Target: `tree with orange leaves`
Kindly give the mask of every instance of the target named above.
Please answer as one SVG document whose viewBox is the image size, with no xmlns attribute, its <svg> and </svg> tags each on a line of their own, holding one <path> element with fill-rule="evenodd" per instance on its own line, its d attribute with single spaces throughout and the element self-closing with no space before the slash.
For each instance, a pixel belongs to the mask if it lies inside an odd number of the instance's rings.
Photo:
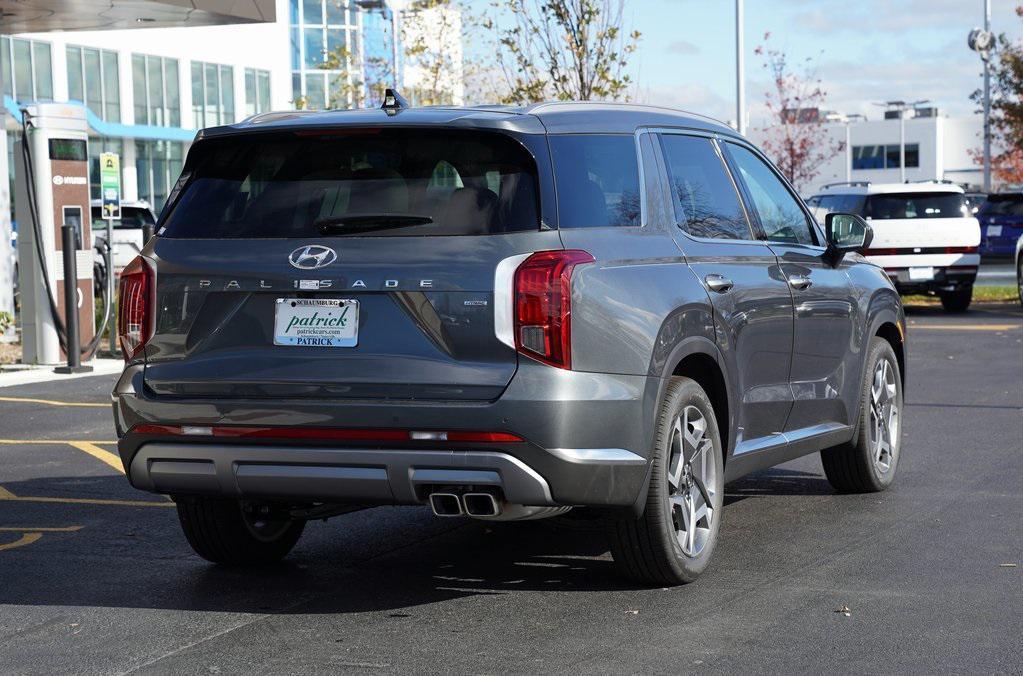
<svg viewBox="0 0 1023 676">
<path fill-rule="evenodd" d="M 808 58 L 797 72 L 790 65 L 788 56 L 779 49 L 766 46 L 771 33 L 764 33 L 764 44 L 756 48 L 755 53 L 765 59 L 763 65 L 771 79 L 772 87 L 765 95 L 765 104 L 769 114 L 770 124 L 762 129 L 764 136 L 762 147 L 789 181 L 796 186 L 803 186 L 811 182 L 819 173 L 821 166 L 843 148 L 843 144 L 832 139 L 827 132 L 821 110 L 827 97 L 816 71 L 816 62 Z"/>
</svg>

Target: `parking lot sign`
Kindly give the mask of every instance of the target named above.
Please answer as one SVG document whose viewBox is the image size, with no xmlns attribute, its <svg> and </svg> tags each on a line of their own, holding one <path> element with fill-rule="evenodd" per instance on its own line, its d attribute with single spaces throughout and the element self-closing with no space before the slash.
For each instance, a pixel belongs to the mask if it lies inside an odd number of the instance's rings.
<svg viewBox="0 0 1023 676">
<path fill-rule="evenodd" d="M 118 154 L 106 152 L 100 155 L 100 179 L 102 199 L 102 218 L 112 220 L 120 217 L 121 186 L 120 175 L 120 159 Z"/>
</svg>

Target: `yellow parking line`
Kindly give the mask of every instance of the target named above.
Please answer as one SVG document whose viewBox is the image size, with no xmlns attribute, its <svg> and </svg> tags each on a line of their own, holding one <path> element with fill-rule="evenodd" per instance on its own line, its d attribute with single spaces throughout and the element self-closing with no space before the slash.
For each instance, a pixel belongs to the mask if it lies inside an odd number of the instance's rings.
<svg viewBox="0 0 1023 676">
<path fill-rule="evenodd" d="M 101 448 L 90 442 L 84 441 L 71 441 L 66 442 L 73 447 L 83 451 L 102 461 L 123 474 L 124 468 L 119 456 Z"/>
<path fill-rule="evenodd" d="M 1020 328 L 1020 324 L 911 324 L 911 328 L 915 330 L 930 330 L 971 331 L 1005 331 Z"/>
<path fill-rule="evenodd" d="M 13 542 L 0 544 L 0 551 L 12 549 L 28 545 L 37 541 L 42 537 L 42 533 L 38 532 L 28 532 L 23 534 L 21 538 Z"/>
<path fill-rule="evenodd" d="M 99 444 L 108 445 L 116 444 L 116 441 L 102 441 L 64 440 L 42 439 L 0 439 L 0 444 L 13 445 L 23 444 L 56 445 L 79 443 Z"/>
<path fill-rule="evenodd" d="M 35 398 L 7 397 L 0 397 L 0 402 L 31 403 L 41 404 L 54 406 L 73 407 L 84 407 L 109 408 L 112 404 L 106 403 L 78 402 L 65 402 L 61 401 Z"/>
<path fill-rule="evenodd" d="M 82 526 L 78 525 L 79 526 L 55 527 L 0 527 L 0 532 L 73 532 L 81 530 Z"/>
<path fill-rule="evenodd" d="M 163 502 L 140 500 L 128 500 L 81 498 L 38 497 L 34 496 L 5 496 L 0 493 L 0 501 L 11 501 L 41 503 L 74 504 L 108 506 L 149 507 L 174 507 L 175 503 L 169 499 Z"/>
</svg>

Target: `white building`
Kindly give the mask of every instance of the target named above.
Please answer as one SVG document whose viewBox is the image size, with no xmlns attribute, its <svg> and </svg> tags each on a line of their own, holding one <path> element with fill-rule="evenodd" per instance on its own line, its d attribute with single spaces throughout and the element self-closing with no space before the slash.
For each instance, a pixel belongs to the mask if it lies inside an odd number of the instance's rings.
<svg viewBox="0 0 1023 676">
<path fill-rule="evenodd" d="M 824 127 L 834 146 L 842 149 L 821 167 L 816 178 L 807 185 L 796 186 L 803 195 L 811 195 L 823 184 L 849 180 L 887 183 L 936 179 L 949 180 L 978 189 L 982 182 L 982 168 L 971 155 L 971 151 L 979 151 L 982 145 L 982 121 L 979 116 L 958 118 L 946 117 L 930 108 L 925 115 L 908 111 L 905 119 L 848 120 L 840 116 L 828 116 Z M 900 122 L 904 124 L 905 170 L 900 165 Z M 751 141 L 760 144 L 766 134 L 759 129 L 750 131 Z"/>
<path fill-rule="evenodd" d="M 294 108 L 297 100 L 313 108 L 344 108 L 364 102 L 373 106 L 374 76 L 364 63 L 386 63 L 385 72 L 375 75 L 388 84 L 393 80 L 391 40 L 395 2 L 359 0 L 276 0 L 276 21 L 268 23 L 132 30 L 55 32 L 4 36 L 0 48 L 8 155 L 13 151 L 13 137 L 20 132 L 20 107 L 33 100 L 80 101 L 87 106 L 91 132 L 90 153 L 97 167 L 92 173 L 94 196 L 98 196 L 98 155 L 108 150 L 122 155 L 124 200 L 144 199 L 160 210 L 180 170 L 187 147 L 199 128 L 236 122 L 254 113 Z M 461 102 L 461 18 L 456 9 L 412 21 L 429 41 L 440 35 L 439 25 L 455 27 L 443 32 L 444 44 L 429 47 L 451 54 L 458 69 L 448 69 L 453 104 Z M 422 69 L 411 62 L 399 65 L 404 79 L 417 90 L 425 86 Z M 344 53 L 349 62 L 333 70 L 326 68 L 330 54 Z"/>
</svg>

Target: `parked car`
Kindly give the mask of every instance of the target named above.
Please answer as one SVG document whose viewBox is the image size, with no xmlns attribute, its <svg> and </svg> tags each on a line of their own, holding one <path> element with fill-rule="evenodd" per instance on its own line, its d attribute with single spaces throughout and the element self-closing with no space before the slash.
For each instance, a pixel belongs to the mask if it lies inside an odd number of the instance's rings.
<svg viewBox="0 0 1023 676">
<path fill-rule="evenodd" d="M 1015 252 L 1016 272 L 1019 299 L 1021 304 L 1023 304 L 1023 235 L 1017 240 Z"/>
<path fill-rule="evenodd" d="M 606 522 L 614 557 L 628 576 L 656 586 L 690 582 L 706 568 L 719 537 L 725 481 L 819 450 L 828 480 L 841 492 L 880 491 L 892 484 L 901 453 L 905 320 L 899 297 L 884 271 L 855 252 L 870 244 L 871 228 L 859 215 L 829 214 L 822 231 L 791 188 L 760 151 L 723 124 L 668 109 L 603 103 L 553 103 L 520 107 L 408 108 L 392 91 L 386 109 L 270 114 L 199 132 L 154 238 L 122 274 L 119 330 L 126 365 L 113 393 L 118 450 L 132 486 L 173 496 L 185 535 L 198 555 L 232 565 L 275 560 L 287 555 L 309 521 L 360 505 L 430 505 L 435 514 L 493 520 L 536 519 L 587 507 Z"/>
<path fill-rule="evenodd" d="M 982 235 L 980 253 L 984 255 L 1009 257 L 1014 255 L 1017 241 L 1023 234 L 1023 192 L 993 193 L 980 210 L 978 214 Z"/>
<path fill-rule="evenodd" d="M 144 201 L 126 201 L 121 204 L 120 218 L 113 220 L 113 242 L 114 248 L 113 257 L 114 269 L 118 273 L 140 253 L 144 244 L 143 239 L 143 225 L 155 225 L 156 219 L 148 203 Z M 91 205 L 92 231 L 94 246 L 97 241 L 106 239 L 107 222 L 103 217 L 101 200 L 92 200 Z"/>
<path fill-rule="evenodd" d="M 979 265 L 980 226 L 977 219 L 971 215 L 965 201 L 963 189 L 957 185 L 941 182 L 878 184 L 866 182 L 828 184 L 808 201 L 818 219 L 829 213 L 837 211 L 859 214 L 871 224 L 874 234 L 873 244 L 865 253 L 868 260 L 884 268 L 901 294 L 936 294 L 947 312 L 963 312 L 969 308 Z"/>
</svg>

